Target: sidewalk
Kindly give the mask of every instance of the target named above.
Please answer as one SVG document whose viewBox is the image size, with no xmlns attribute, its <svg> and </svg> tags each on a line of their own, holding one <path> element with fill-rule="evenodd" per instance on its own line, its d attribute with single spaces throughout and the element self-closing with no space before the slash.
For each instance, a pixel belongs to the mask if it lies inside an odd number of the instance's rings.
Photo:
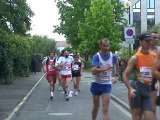
<svg viewBox="0 0 160 120">
<path fill-rule="evenodd" d="M 15 108 L 18 107 L 17 105 L 19 105 L 20 108 L 20 105 L 23 99 L 23 102 L 25 102 L 25 97 L 36 84 L 43 75 L 45 73 L 40 72 L 35 74 L 28 77 L 24 77 L 17 80 L 14 80 L 12 84 L 8 85 L 0 85 L 0 120 L 5 120 L 7 117 L 17 111 L 16 110 Z"/>
</svg>

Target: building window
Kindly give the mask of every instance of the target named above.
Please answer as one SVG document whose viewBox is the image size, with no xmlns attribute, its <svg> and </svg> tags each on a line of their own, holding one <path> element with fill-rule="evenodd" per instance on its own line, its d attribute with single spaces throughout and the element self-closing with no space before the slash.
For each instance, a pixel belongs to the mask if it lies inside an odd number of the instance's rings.
<svg viewBox="0 0 160 120">
<path fill-rule="evenodd" d="M 155 0 L 147 0 L 147 29 L 149 29 L 155 25 Z"/>
<path fill-rule="evenodd" d="M 139 12 L 134 12 L 133 15 L 133 25 L 134 25 L 136 29 L 135 28 L 136 35 L 139 33 L 141 33 L 141 13 Z"/>
<path fill-rule="evenodd" d="M 134 4 L 133 9 L 140 9 L 141 7 L 141 2 L 139 0 L 136 4 L 135 2 L 135 6 Z"/>
<path fill-rule="evenodd" d="M 155 15 L 147 15 L 147 29 L 149 29 L 155 25 Z"/>
<path fill-rule="evenodd" d="M 154 9 L 155 7 L 155 0 L 147 0 L 147 8 L 150 9 Z"/>
<path fill-rule="evenodd" d="M 135 31 L 137 36 L 138 33 L 141 33 L 141 1 L 139 1 L 136 3 L 135 4 L 133 7 L 133 25 L 135 26 L 135 30 L 137 31 Z"/>
<path fill-rule="evenodd" d="M 155 8 L 155 0 L 147 0 L 147 12 L 154 12 Z"/>
</svg>

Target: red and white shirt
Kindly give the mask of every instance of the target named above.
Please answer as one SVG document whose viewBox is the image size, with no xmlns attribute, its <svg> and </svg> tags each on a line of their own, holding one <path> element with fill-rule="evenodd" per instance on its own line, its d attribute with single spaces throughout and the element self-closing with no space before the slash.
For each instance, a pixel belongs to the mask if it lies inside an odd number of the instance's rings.
<svg viewBox="0 0 160 120">
<path fill-rule="evenodd" d="M 67 75 L 71 74 L 71 69 L 73 58 L 72 56 L 68 56 L 67 58 L 63 56 L 59 58 L 57 62 L 57 64 L 63 64 L 63 65 L 60 70 L 60 73 L 63 75 Z"/>
</svg>

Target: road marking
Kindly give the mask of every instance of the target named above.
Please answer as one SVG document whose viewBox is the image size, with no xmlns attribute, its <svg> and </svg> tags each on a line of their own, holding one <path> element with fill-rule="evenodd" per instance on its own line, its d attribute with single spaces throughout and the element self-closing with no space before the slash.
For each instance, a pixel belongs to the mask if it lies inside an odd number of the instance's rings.
<svg viewBox="0 0 160 120">
<path fill-rule="evenodd" d="M 131 115 L 129 105 L 124 102 L 112 94 L 111 95 L 111 103 L 124 113 L 124 114 L 130 118 L 131 118 Z"/>
<path fill-rule="evenodd" d="M 122 106 L 113 100 L 111 100 L 111 104 L 112 104 L 116 107 L 129 118 L 131 119 L 132 117 L 131 118 L 131 113 L 124 108 L 122 107 L 124 106 Z"/>
<path fill-rule="evenodd" d="M 73 113 L 49 113 L 48 115 L 58 116 L 62 116 L 73 115 Z"/>
<path fill-rule="evenodd" d="M 12 118 L 20 108 L 26 101 L 36 87 L 41 81 L 45 75 L 45 73 L 34 86 L 23 99 L 13 110 L 5 120 L 11 120 Z"/>
</svg>

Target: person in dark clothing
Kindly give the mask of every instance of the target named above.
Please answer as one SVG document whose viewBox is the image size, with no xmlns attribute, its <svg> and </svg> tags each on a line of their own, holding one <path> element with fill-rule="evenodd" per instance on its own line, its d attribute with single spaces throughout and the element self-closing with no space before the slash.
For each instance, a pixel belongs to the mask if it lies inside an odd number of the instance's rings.
<svg viewBox="0 0 160 120">
<path fill-rule="evenodd" d="M 32 57 L 31 62 L 31 71 L 32 73 L 36 73 L 36 63 L 37 60 L 36 57 L 35 53 Z"/>
<path fill-rule="evenodd" d="M 78 93 L 78 92 L 80 84 L 80 78 L 82 74 L 82 64 L 79 60 L 79 59 L 78 55 L 74 55 L 74 59 L 72 63 L 72 75 L 74 86 L 74 93 L 77 97 Z"/>
<path fill-rule="evenodd" d="M 124 72 L 127 65 L 127 62 L 126 61 L 122 59 L 122 60 L 119 61 L 119 69 L 120 81 L 123 81 L 122 76 L 123 72 Z"/>
</svg>

